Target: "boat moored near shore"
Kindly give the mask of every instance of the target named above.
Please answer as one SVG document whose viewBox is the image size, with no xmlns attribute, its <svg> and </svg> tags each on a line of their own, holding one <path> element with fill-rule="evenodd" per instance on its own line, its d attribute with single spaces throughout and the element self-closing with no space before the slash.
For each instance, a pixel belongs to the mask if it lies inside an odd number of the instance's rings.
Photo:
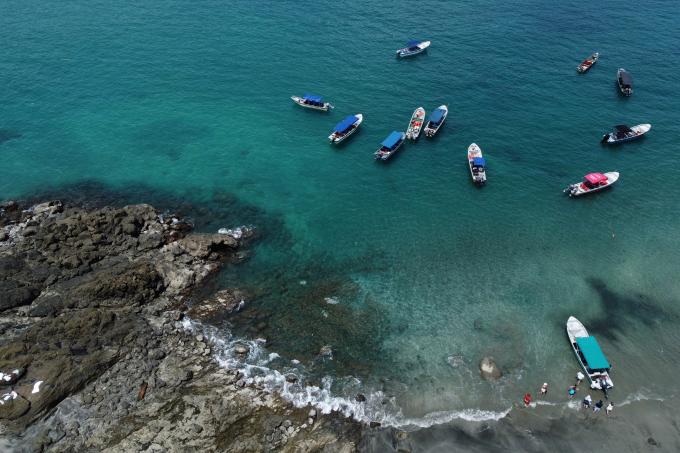
<svg viewBox="0 0 680 453">
<path fill-rule="evenodd" d="M 478 185 L 484 185 L 487 179 L 486 172 L 485 159 L 483 158 L 481 148 L 477 144 L 473 143 L 468 147 L 467 157 L 471 175 L 473 182 Z"/>
<path fill-rule="evenodd" d="M 624 125 L 619 125 L 615 126 L 613 131 L 604 135 L 601 141 L 604 144 L 618 144 L 634 140 L 640 138 L 651 129 L 651 124 L 641 124 L 631 127 Z"/>
<path fill-rule="evenodd" d="M 334 108 L 334 106 L 328 102 L 325 102 L 321 96 L 314 95 L 310 94 L 306 94 L 302 97 L 296 96 L 291 96 L 291 99 L 297 104 L 303 107 L 323 111 L 327 111 L 330 109 Z"/>
<path fill-rule="evenodd" d="M 356 131 L 363 120 L 363 114 L 355 114 L 347 117 L 342 121 L 336 125 L 332 133 L 328 137 L 331 143 L 335 144 L 339 144 L 351 135 Z"/>
<path fill-rule="evenodd" d="M 399 57 L 407 57 L 419 54 L 423 52 L 430 46 L 431 42 L 429 41 L 412 40 L 407 43 L 405 47 L 396 51 L 396 55 Z"/>
<path fill-rule="evenodd" d="M 599 53 L 595 52 L 589 57 L 582 61 L 577 68 L 577 72 L 581 73 L 585 73 L 586 72 L 598 61 L 599 57 Z"/>
<path fill-rule="evenodd" d="M 611 368 L 610 364 L 604 355 L 596 339 L 590 335 L 581 322 L 573 316 L 569 316 L 566 325 L 566 330 L 570 343 L 579 363 L 585 372 L 591 384 L 591 388 L 605 391 L 613 387 L 613 383 L 609 375 Z"/>
<path fill-rule="evenodd" d="M 426 112 L 423 107 L 418 107 L 413 113 L 406 132 L 406 138 L 412 140 L 417 140 L 421 132 L 424 123 Z"/>
<path fill-rule="evenodd" d="M 617 72 L 617 82 L 620 90 L 623 95 L 627 96 L 631 96 L 633 92 L 633 86 L 632 77 L 624 68 L 619 68 Z"/>
<path fill-rule="evenodd" d="M 424 132 L 426 137 L 434 137 L 445 121 L 448 115 L 448 109 L 446 105 L 441 105 L 436 109 L 432 112 L 425 127 Z"/>
<path fill-rule="evenodd" d="M 394 131 L 381 143 L 381 147 L 375 152 L 375 159 L 385 161 L 388 159 L 401 147 L 405 140 L 405 133 L 403 132 Z"/>
<path fill-rule="evenodd" d="M 575 197 L 594 192 L 610 187 L 613 184 L 619 179 L 619 172 L 609 172 L 605 173 L 591 173 L 586 175 L 581 183 L 570 184 L 564 191 L 566 193 L 571 197 Z"/>
</svg>

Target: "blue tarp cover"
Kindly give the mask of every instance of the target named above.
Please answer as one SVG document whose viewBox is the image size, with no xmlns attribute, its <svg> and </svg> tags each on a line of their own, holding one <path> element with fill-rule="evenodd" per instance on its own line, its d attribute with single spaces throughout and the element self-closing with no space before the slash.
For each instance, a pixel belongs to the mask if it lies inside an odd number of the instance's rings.
<svg viewBox="0 0 680 453">
<path fill-rule="evenodd" d="M 315 102 L 321 103 L 323 102 L 323 98 L 320 96 L 309 94 L 305 94 L 304 97 L 304 99 Z"/>
<path fill-rule="evenodd" d="M 420 44 L 423 41 L 417 40 L 412 40 L 407 43 L 407 47 L 414 47 Z"/>
<path fill-rule="evenodd" d="M 335 126 L 334 131 L 335 132 L 341 132 L 339 133 L 345 132 L 357 121 L 357 117 L 353 115 L 347 117 L 342 121 Z"/>
<path fill-rule="evenodd" d="M 402 138 L 402 133 L 400 132 L 394 131 L 382 142 L 382 146 L 383 146 L 387 148 L 391 148 L 395 146 Z"/>
<path fill-rule="evenodd" d="M 477 157 L 473 159 L 473 164 L 474 166 L 483 167 L 485 166 L 485 159 L 481 157 Z"/>
<path fill-rule="evenodd" d="M 577 345 L 585 358 L 587 367 L 593 370 L 609 369 L 611 366 L 602 352 L 598 343 L 594 337 L 590 336 L 588 337 L 580 337 L 576 338 Z"/>
<path fill-rule="evenodd" d="M 443 119 L 445 111 L 442 109 L 437 109 L 429 116 L 429 121 L 434 123 L 438 123 Z"/>
</svg>

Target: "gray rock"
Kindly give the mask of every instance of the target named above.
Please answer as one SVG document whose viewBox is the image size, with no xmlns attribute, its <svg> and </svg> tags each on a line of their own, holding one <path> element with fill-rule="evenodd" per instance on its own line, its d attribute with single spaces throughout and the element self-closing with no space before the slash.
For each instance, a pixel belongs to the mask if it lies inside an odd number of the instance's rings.
<svg viewBox="0 0 680 453">
<path fill-rule="evenodd" d="M 234 350 L 237 354 L 242 355 L 248 354 L 249 350 L 249 348 L 247 345 L 240 343 L 239 343 L 234 346 Z"/>
<path fill-rule="evenodd" d="M 495 362 L 492 357 L 484 357 L 480 362 L 479 366 L 481 375 L 484 379 L 491 380 L 495 380 L 501 377 L 502 373 L 500 369 Z"/>
</svg>

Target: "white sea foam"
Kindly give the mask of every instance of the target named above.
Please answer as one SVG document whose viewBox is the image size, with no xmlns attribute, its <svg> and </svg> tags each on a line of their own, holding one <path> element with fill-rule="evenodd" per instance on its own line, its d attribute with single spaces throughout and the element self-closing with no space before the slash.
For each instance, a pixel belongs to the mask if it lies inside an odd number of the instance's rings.
<svg viewBox="0 0 680 453">
<path fill-rule="evenodd" d="M 652 395 L 646 395 L 642 392 L 637 392 L 632 394 L 627 397 L 622 401 L 618 403 L 614 403 L 615 407 L 619 407 L 624 406 L 640 401 L 657 401 L 661 402 L 665 400 L 660 397 Z"/>
<path fill-rule="evenodd" d="M 182 322 L 183 328 L 195 334 L 201 333 L 212 342 L 218 364 L 226 368 L 239 370 L 247 384 L 261 384 L 266 390 L 277 393 L 298 408 L 312 406 L 324 414 L 338 412 L 346 416 L 365 423 L 376 421 L 382 425 L 403 428 L 423 428 L 459 420 L 475 422 L 496 421 L 506 417 L 512 408 L 501 411 L 494 411 L 470 408 L 461 410 L 432 412 L 417 418 L 404 416 L 393 398 L 389 398 L 381 391 L 365 392 L 365 401 L 357 401 L 354 397 L 338 396 L 330 390 L 335 380 L 330 376 L 322 377 L 320 386 L 305 384 L 306 377 L 304 367 L 297 359 L 290 362 L 295 366 L 280 371 L 266 366 L 272 361 L 280 357 L 278 353 L 269 353 L 264 348 L 264 342 L 233 337 L 230 332 L 213 328 L 185 318 Z M 237 343 L 249 346 L 247 356 L 237 355 L 233 348 Z M 352 376 L 350 380 L 353 386 L 361 386 L 360 380 Z M 285 378 L 291 374 L 298 378 L 294 383 Z"/>
<path fill-rule="evenodd" d="M 338 304 L 339 302 L 339 300 L 337 298 L 333 297 L 325 297 L 324 300 L 327 304 L 334 305 Z"/>
</svg>

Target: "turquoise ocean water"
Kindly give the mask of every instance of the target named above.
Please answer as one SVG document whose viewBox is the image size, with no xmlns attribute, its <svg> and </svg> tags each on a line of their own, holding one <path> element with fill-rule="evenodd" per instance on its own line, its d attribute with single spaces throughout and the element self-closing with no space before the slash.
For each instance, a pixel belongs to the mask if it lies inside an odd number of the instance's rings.
<svg viewBox="0 0 680 453">
<path fill-rule="evenodd" d="M 501 417 L 524 394 L 549 381 L 557 403 L 578 370 L 563 331 L 568 315 L 577 315 L 598 337 L 614 367 L 615 401 L 660 400 L 677 395 L 679 291 L 678 164 L 680 44 L 677 1 L 650 1 L 630 14 L 619 14 L 620 2 L 440 1 L 376 3 L 344 2 L 145 1 L 137 2 L 5 0 L 0 17 L 0 75 L 0 199 L 71 190 L 86 181 L 140 203 L 163 195 L 201 208 L 200 230 L 209 231 L 239 223 L 254 223 L 263 233 L 250 261 L 219 276 L 218 286 L 246 286 L 254 297 L 236 319 L 238 336 L 267 338 L 266 350 L 281 355 L 268 365 L 285 373 L 292 359 L 300 360 L 307 380 L 351 401 L 357 392 L 380 396 L 369 414 L 397 425 L 430 425 L 459 418 L 489 420 Z M 450 117 L 436 138 L 407 144 L 386 164 L 375 163 L 371 155 L 391 130 L 404 130 L 415 107 L 428 110 L 447 103 Z M 590 171 L 620 171 L 621 181 L 605 194 L 570 200 L 560 190 Z M 644 140 L 611 149 L 598 145 L 602 134 L 619 123 L 652 123 L 653 129 Z M 478 142 L 487 157 L 489 182 L 483 189 L 471 185 L 465 157 L 469 143 Z M 335 123 L 354 112 L 365 115 L 361 129 L 342 147 L 331 148 L 325 139 Z M 295 107 L 288 97 L 307 92 L 321 93 L 337 107 L 327 114 Z M 396 60 L 394 50 L 413 37 L 432 40 L 428 53 L 409 60 Z M 505 373 L 494 385 L 478 379 L 477 363 L 485 355 L 493 355 Z M 631 71 L 636 90 L 630 99 L 618 95 L 614 79 L 619 66 Z M 576 74 L 575 65 L 595 50 L 601 59 L 586 75 Z M 324 345 L 332 346 L 332 360 L 317 355 Z"/>
</svg>

